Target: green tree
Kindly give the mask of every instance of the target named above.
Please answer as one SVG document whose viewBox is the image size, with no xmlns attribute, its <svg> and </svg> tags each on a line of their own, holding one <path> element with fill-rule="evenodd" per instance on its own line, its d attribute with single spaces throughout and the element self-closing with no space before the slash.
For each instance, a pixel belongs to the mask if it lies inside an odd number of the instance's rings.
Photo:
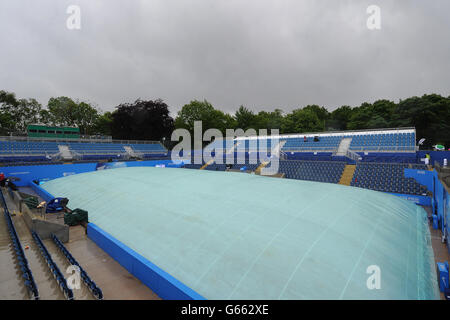
<svg viewBox="0 0 450 320">
<path fill-rule="evenodd" d="M 431 94 L 429 95 L 424 95 L 421 97 L 413 97 L 400 101 L 395 107 L 393 125 L 397 127 L 407 127 L 414 126 L 416 129 L 416 139 L 426 138 L 424 146 L 428 148 L 441 141 L 446 146 L 450 146 L 450 97 L 445 97 L 435 94 Z"/>
<path fill-rule="evenodd" d="M 363 103 L 360 107 L 354 108 L 347 124 L 347 128 L 351 130 L 364 129 L 368 129 L 387 128 L 393 125 L 392 119 L 394 111 L 396 106 L 394 102 L 387 100 L 376 100 L 373 104 L 367 103 Z"/>
<path fill-rule="evenodd" d="M 308 105 L 302 109 L 305 111 L 310 111 L 316 114 L 316 115 L 319 120 L 319 121 L 323 123 L 323 130 L 325 130 L 325 124 L 328 119 L 330 115 L 330 114 L 326 108 L 318 106 L 319 105 Z"/>
<path fill-rule="evenodd" d="M 38 123 L 40 119 L 40 114 L 42 107 L 38 101 L 32 98 L 28 99 L 16 99 L 15 95 L 16 94 L 4 91 L 0 91 L 0 122 L 2 134 L 7 134 L 7 132 L 14 133 L 24 134 L 28 124 Z"/>
<path fill-rule="evenodd" d="M 50 98 L 48 104 L 48 112 L 41 112 L 41 117 L 46 117 L 45 123 L 57 126 L 74 126 L 80 128 L 80 132 L 83 134 L 92 134 L 99 115 L 98 110 L 88 103 L 75 101 L 68 97 L 60 96 L 62 97 Z"/>
<path fill-rule="evenodd" d="M 330 115 L 329 119 L 327 122 L 327 129 L 336 130 L 347 130 L 347 125 L 349 121 L 352 114 L 352 108 L 349 106 L 341 106 L 333 111 Z"/>
<path fill-rule="evenodd" d="M 236 128 L 246 130 L 250 128 L 257 129 L 256 120 L 257 117 L 252 111 L 241 105 L 240 107 L 235 113 L 234 117 L 236 121 Z"/>
<path fill-rule="evenodd" d="M 110 112 L 105 112 L 98 117 L 94 125 L 94 130 L 96 134 L 104 135 L 107 136 L 111 136 L 112 134 L 112 126 L 113 120 L 112 113 Z"/>
<path fill-rule="evenodd" d="M 160 141 L 164 138 L 169 138 L 173 130 L 173 118 L 170 116 L 168 106 L 161 99 L 151 100 L 142 100 L 138 99 L 133 103 L 128 103 L 120 104 L 112 114 L 111 133 L 114 139 L 141 140 L 155 140 Z M 103 119 L 107 122 L 109 119 Z"/>
<path fill-rule="evenodd" d="M 254 122 L 255 126 L 254 129 L 266 129 L 270 134 L 269 130 L 274 129 L 280 129 L 283 122 L 283 117 L 282 110 L 280 109 L 276 109 L 272 112 L 260 111 L 256 116 Z"/>
<path fill-rule="evenodd" d="M 14 122 L 12 112 L 17 106 L 18 102 L 16 98 L 14 93 L 7 92 L 0 89 L 0 135 L 7 135 L 14 130 Z"/>
<path fill-rule="evenodd" d="M 77 110 L 76 112 L 77 104 L 71 98 L 62 96 L 54 98 L 54 97 L 49 99 L 47 106 L 48 111 L 47 115 L 48 117 L 46 122 L 51 124 L 55 126 L 75 126 L 76 120 L 76 116 Z"/>
<path fill-rule="evenodd" d="M 282 132 L 286 133 L 316 132 L 324 130 L 324 122 L 320 119 L 315 111 L 310 108 L 304 108 L 302 109 L 296 109 L 285 116 L 282 126 Z"/>
<path fill-rule="evenodd" d="M 206 100 L 202 101 L 194 100 L 188 104 L 184 105 L 180 111 L 179 111 L 175 120 L 175 128 L 182 128 L 186 129 L 192 133 L 194 132 L 194 121 L 202 121 L 202 135 L 207 129 L 214 128 L 220 129 L 223 135 L 226 129 L 234 126 L 235 124 L 233 118 L 229 115 L 219 110 L 214 109 L 211 103 Z"/>
</svg>

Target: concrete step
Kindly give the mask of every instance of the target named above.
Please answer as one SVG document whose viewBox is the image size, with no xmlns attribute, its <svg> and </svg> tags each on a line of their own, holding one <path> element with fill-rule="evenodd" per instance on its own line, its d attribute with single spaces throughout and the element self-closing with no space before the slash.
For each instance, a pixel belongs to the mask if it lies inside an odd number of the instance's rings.
<svg viewBox="0 0 450 320">
<path fill-rule="evenodd" d="M 62 160 L 72 160 L 73 158 L 72 154 L 70 150 L 69 146 L 65 145 L 58 145 L 58 147 L 60 154 Z"/>
<path fill-rule="evenodd" d="M 260 175 L 261 173 L 261 169 L 268 165 L 270 163 L 268 162 L 262 162 L 255 171 L 255 175 L 256 174 Z"/>
<path fill-rule="evenodd" d="M 345 156 L 350 146 L 352 139 L 353 138 L 344 138 L 340 141 L 336 154 L 334 155 L 341 156 Z"/>
</svg>

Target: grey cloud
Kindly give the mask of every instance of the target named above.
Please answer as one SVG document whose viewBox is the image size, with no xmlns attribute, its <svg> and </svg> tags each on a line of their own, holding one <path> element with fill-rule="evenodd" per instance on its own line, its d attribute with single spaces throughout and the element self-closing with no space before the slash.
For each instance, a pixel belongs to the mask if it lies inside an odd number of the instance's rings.
<svg viewBox="0 0 450 320">
<path fill-rule="evenodd" d="M 270 110 L 277 107 L 289 112 L 294 108 L 314 103 L 333 109 L 342 105 L 354 105 L 382 98 L 395 100 L 425 93 L 450 94 L 450 20 L 448 16 L 450 4 L 447 0 L 421 1 L 356 0 L 352 1 L 320 0 L 212 0 L 92 1 L 24 1 L 2 0 L 0 4 L 0 88 L 16 92 L 19 97 L 35 97 L 44 105 L 51 96 L 64 95 L 94 102 L 103 110 L 111 110 L 120 103 L 133 101 L 137 98 L 162 98 L 168 103 L 173 114 L 192 99 L 206 99 L 222 110 L 233 112 L 242 104 L 254 110 Z M 382 30 L 371 31 L 366 28 L 366 7 L 374 3 L 381 7 Z M 80 5 L 82 18 L 82 30 L 71 31 L 66 28 L 66 9 L 71 4 Z"/>
</svg>

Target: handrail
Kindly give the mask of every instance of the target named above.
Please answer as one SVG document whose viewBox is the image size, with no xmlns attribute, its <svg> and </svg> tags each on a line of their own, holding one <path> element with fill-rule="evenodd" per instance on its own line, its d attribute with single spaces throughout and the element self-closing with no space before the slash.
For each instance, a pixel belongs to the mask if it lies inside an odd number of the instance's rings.
<svg viewBox="0 0 450 320">
<path fill-rule="evenodd" d="M 289 162 L 301 162 L 318 163 L 327 163 L 331 164 L 342 163 L 346 163 L 346 161 L 336 160 L 313 160 L 295 159 L 291 159 L 281 160 L 280 158 L 280 161 Z"/>
<path fill-rule="evenodd" d="M 0 187 L 0 194 L 3 206 L 4 211 L 4 215 L 6 220 L 10 235 L 19 264 L 22 272 L 22 276 L 25 280 L 24 281 L 30 295 L 31 299 L 39 300 L 39 292 L 30 268 L 18 236 L 13 222 L 6 204 L 6 202 L 2 191 Z"/>
<path fill-rule="evenodd" d="M 368 151 L 375 152 L 373 151 L 380 152 L 415 152 L 415 146 L 370 146 L 356 147 L 350 145 L 349 150 L 356 152 L 363 152 Z M 316 146 L 310 146 L 288 147 L 284 147 L 280 148 L 285 152 L 336 152 L 339 146 L 324 146 L 320 147 Z M 235 152 L 249 152 L 249 151 L 253 152 L 258 151 L 258 148 L 246 148 L 241 150 L 238 148 Z M 216 150 L 223 150 L 223 148 L 216 148 Z"/>
<path fill-rule="evenodd" d="M 359 162 L 359 165 L 369 166 L 371 165 L 373 166 L 382 164 L 383 165 L 394 165 L 398 166 L 413 165 L 421 165 L 425 166 L 425 164 L 421 163 L 409 163 L 387 162 Z"/>
<path fill-rule="evenodd" d="M 345 156 L 357 162 L 363 159 L 362 158 L 361 156 L 360 156 L 356 153 L 350 150 L 347 150 Z"/>
<path fill-rule="evenodd" d="M 101 290 L 95 283 L 88 275 L 76 260 L 70 253 L 60 240 L 58 239 L 56 235 L 52 234 L 51 236 L 53 241 L 64 255 L 71 265 L 75 265 L 79 268 L 81 277 L 86 284 L 89 289 L 92 293 L 97 299 L 102 300 L 103 298 L 103 294 Z"/>
<path fill-rule="evenodd" d="M 333 130 L 329 131 L 313 132 L 292 133 L 288 133 L 280 135 L 280 137 L 286 136 L 287 135 L 305 135 L 318 134 L 339 133 L 344 133 L 342 134 L 348 133 L 363 132 L 361 133 L 368 132 L 391 131 L 410 130 L 414 130 L 417 128 L 413 127 L 400 127 L 396 128 L 387 128 L 371 129 L 367 129 L 347 130 Z"/>
</svg>

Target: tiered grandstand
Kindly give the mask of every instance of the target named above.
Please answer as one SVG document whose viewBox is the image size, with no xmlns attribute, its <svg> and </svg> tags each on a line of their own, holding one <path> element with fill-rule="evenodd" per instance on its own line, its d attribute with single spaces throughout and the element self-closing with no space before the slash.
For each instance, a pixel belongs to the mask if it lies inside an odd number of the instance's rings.
<svg viewBox="0 0 450 320">
<path fill-rule="evenodd" d="M 378 191 L 406 194 L 426 195 L 428 189 L 418 183 L 412 178 L 404 178 L 404 169 L 409 168 L 416 169 L 427 170 L 427 166 L 420 164 L 410 165 L 412 164 L 377 163 L 358 163 L 352 179 L 351 186 L 366 188 Z"/>
<path fill-rule="evenodd" d="M 316 181 L 321 182 L 338 183 L 344 170 L 346 163 L 339 161 L 310 161 L 288 160 L 280 160 L 280 172 L 284 174 L 286 178 L 293 179 Z"/>
<path fill-rule="evenodd" d="M 127 160 L 130 159 L 146 159 L 167 156 L 168 151 L 161 143 L 153 141 L 104 140 L 102 139 L 69 139 L 34 138 L 26 137 L 0 137 L 0 163 L 39 162 L 48 162 L 69 161 L 73 160 L 82 161 L 91 161 L 111 159 Z"/>
<path fill-rule="evenodd" d="M 280 149 L 279 175 L 284 178 L 342 184 L 379 191 L 410 195 L 427 195 L 428 189 L 413 179 L 404 177 L 404 169 L 408 168 L 425 170 L 429 169 L 421 162 L 421 157 L 416 151 L 416 136 L 414 128 L 403 128 L 399 129 L 391 129 L 295 134 L 275 136 L 241 137 L 225 140 L 217 140 L 208 145 L 207 149 L 223 153 L 223 163 L 184 164 L 185 168 L 199 169 L 219 171 L 238 171 L 255 172 L 264 160 L 259 159 L 255 162 L 249 160 L 251 154 L 255 155 L 261 147 L 265 148 L 268 154 Z M 235 157 L 243 161 L 235 161 L 227 167 L 225 163 L 226 153 L 234 152 Z"/>
<path fill-rule="evenodd" d="M 416 137 L 414 128 L 405 128 L 403 129 L 386 129 L 376 130 L 354 131 L 315 133 L 280 135 L 276 137 L 282 145 L 281 151 L 286 152 L 338 152 L 343 153 L 349 150 L 355 152 L 416 152 Z M 245 150 L 251 151 L 257 147 L 261 146 L 261 143 L 266 143 L 268 149 L 275 146 L 273 140 L 274 137 L 254 137 L 250 138 L 246 137 L 238 137 L 235 141 L 242 144 L 241 147 L 245 146 Z M 258 140 L 253 142 L 251 143 L 252 140 Z"/>
<path fill-rule="evenodd" d="M 411 178 L 405 178 L 403 172 L 404 168 L 414 168 L 427 169 L 421 162 L 416 150 L 416 137 L 414 128 L 293 134 L 275 136 L 245 137 L 213 141 L 206 149 L 222 152 L 224 159 L 228 153 L 241 160 L 229 164 L 221 163 L 205 163 L 202 159 L 199 164 L 190 159 L 184 164 L 185 168 L 219 171 L 231 170 L 236 171 L 255 172 L 265 160 L 250 161 L 263 146 L 270 153 L 279 150 L 280 162 L 279 173 L 283 178 L 343 184 L 380 191 L 395 193 L 422 195 L 427 194 L 427 189 Z M 148 159 L 169 158 L 169 152 L 161 143 L 152 141 L 130 141 L 106 139 L 80 139 L 79 135 L 68 138 L 50 138 L 48 132 L 58 132 L 56 128 L 50 128 L 38 138 L 34 132 L 35 137 L 0 137 L 0 162 L 4 165 L 16 165 L 20 163 L 59 163 L 63 161 L 85 161 Z M 29 130 L 40 131 L 34 127 Z M 66 129 L 75 132 L 73 128 Z"/>
<path fill-rule="evenodd" d="M 27 243 L 22 230 L 16 237 L 13 222 L 24 220 L 16 225 L 32 229 L 31 251 L 17 251 L 18 259 L 30 258 L 30 266 L 22 269 L 31 298 L 79 299 L 92 298 L 114 297 L 106 278 L 96 276 L 99 286 L 87 277 L 82 278 L 92 295 L 67 290 L 62 272 L 64 258 L 74 264 L 74 256 L 65 249 L 63 242 L 78 243 L 69 241 L 69 215 L 59 216 L 46 213 L 43 220 L 38 206 L 43 200 L 48 206 L 57 198 L 67 198 L 75 212 L 85 212 L 89 224 L 82 226 L 91 240 L 163 299 L 245 298 L 286 299 L 308 298 L 433 299 L 438 297 L 434 289 L 437 285 L 427 216 L 435 229 L 442 228 L 444 234 L 448 234 L 445 210 L 450 198 L 439 181 L 439 165 L 433 165 L 449 156 L 449 152 L 418 151 L 415 145 L 416 136 L 414 128 L 281 135 L 277 137 L 241 137 L 215 141 L 196 153 L 185 149 L 179 162 L 161 143 L 152 141 L 131 141 L 81 137 L 70 127 L 70 138 L 48 137 L 50 131 L 60 135 L 57 128 L 48 128 L 40 137 L 0 137 L 0 174 L 8 188 L 0 188 L 0 199 L 3 204 L 6 224 L 14 246 L 20 246 L 19 236 Z M 366 275 L 366 265 L 359 265 L 360 258 L 365 254 L 395 282 L 394 291 L 366 291 L 366 282 L 351 280 L 355 273 Z M 46 272 L 52 272 L 61 289 L 56 295 L 42 282 Z M 18 216 L 8 212 L 27 202 L 36 204 Z M 31 253 L 40 253 L 50 268 L 42 270 Z M 83 264 L 91 275 L 91 266 L 104 257 L 104 253 Z M 302 258 L 304 251 L 311 261 L 297 269 Z M 265 177 L 266 170 L 277 163 L 278 170 Z M 430 164 L 424 163 L 425 153 L 431 153 Z M 2 261 L 13 261 L 3 251 Z M 18 278 L 17 294 L 24 291 Z M 405 260 L 411 272 L 404 272 Z M 324 273 L 332 280 L 323 281 Z M 404 282 L 410 288 L 405 293 Z M 55 234 L 47 233 L 50 226 Z M 337 275 L 328 273 L 338 269 Z"/>
</svg>

